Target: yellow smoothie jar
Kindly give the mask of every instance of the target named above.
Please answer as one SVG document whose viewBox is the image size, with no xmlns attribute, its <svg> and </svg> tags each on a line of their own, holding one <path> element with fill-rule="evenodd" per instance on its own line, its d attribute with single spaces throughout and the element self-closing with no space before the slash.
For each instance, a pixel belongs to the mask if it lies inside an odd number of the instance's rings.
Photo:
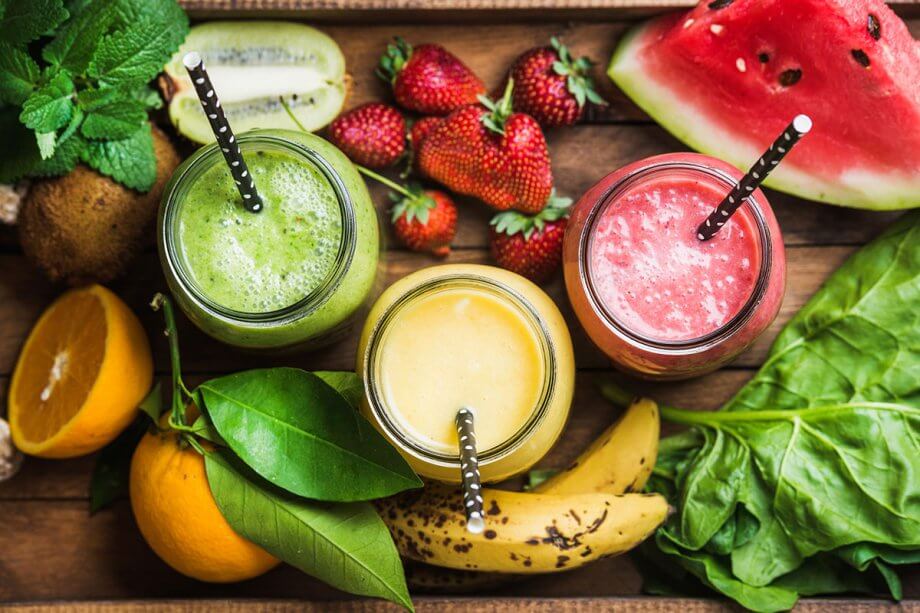
<svg viewBox="0 0 920 613">
<path fill-rule="evenodd" d="M 499 481 L 527 470 L 548 452 L 561 434 L 568 415 L 574 389 L 575 367 L 571 339 L 563 317 L 552 300 L 537 286 L 515 273 L 489 266 L 460 264 L 436 266 L 410 274 L 389 287 L 372 307 L 359 343 L 357 372 L 363 379 L 366 393 L 362 412 L 400 451 L 420 476 L 445 482 L 460 483 L 460 462 L 455 416 L 462 407 L 470 407 L 475 414 L 478 464 L 482 481 Z"/>
</svg>

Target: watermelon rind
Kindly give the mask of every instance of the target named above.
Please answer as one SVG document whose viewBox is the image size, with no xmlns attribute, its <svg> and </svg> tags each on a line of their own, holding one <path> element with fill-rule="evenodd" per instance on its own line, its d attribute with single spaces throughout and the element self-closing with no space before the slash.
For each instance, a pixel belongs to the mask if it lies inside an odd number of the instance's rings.
<svg viewBox="0 0 920 613">
<path fill-rule="evenodd" d="M 758 158 L 770 143 L 755 143 L 727 130 L 707 117 L 682 96 L 680 92 L 657 80 L 643 68 L 640 55 L 644 37 L 657 23 L 653 20 L 634 27 L 623 36 L 611 59 L 606 73 L 639 107 L 675 137 L 694 149 L 724 160 L 745 172 Z M 877 210 L 895 210 L 920 207 L 920 175 L 911 179 L 872 172 L 866 168 L 849 170 L 834 183 L 798 169 L 787 159 L 775 169 L 764 183 L 768 187 L 807 199 L 847 207 Z"/>
</svg>

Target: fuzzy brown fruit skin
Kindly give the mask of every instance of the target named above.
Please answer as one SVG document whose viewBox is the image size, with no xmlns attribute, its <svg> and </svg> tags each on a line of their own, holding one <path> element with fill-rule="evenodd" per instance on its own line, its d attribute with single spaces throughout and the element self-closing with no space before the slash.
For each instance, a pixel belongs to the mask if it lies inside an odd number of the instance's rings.
<svg viewBox="0 0 920 613">
<path fill-rule="evenodd" d="M 166 182 L 181 161 L 180 156 L 164 133 L 154 126 L 153 136 L 157 165 L 157 176 L 153 188 L 145 194 L 125 187 L 81 164 L 65 176 L 35 182 L 28 193 L 19 220 L 20 242 L 27 258 L 52 281 L 73 285 L 109 282 L 124 273 L 134 256 L 146 242 L 145 233 L 151 229 Z"/>
</svg>

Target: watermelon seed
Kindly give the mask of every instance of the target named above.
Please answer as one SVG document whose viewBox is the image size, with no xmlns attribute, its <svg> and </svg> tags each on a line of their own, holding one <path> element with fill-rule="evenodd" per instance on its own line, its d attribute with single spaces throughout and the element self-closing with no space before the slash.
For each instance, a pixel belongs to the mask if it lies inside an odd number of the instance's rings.
<svg viewBox="0 0 920 613">
<path fill-rule="evenodd" d="M 719 24 L 714 24 L 710 25 L 710 31 L 715 35 L 719 35 L 724 30 L 724 26 Z"/>
<path fill-rule="evenodd" d="M 870 65 L 870 61 L 867 55 L 863 50 L 859 49 L 855 49 L 850 51 L 854 59 L 861 65 L 868 68 Z"/>
<path fill-rule="evenodd" d="M 758 58 L 761 63 L 766 63 L 769 61 L 769 57 L 768 53 L 764 52 L 762 52 L 758 54 Z"/>
<path fill-rule="evenodd" d="M 708 4 L 708 8 L 715 10 L 725 8 L 732 4 L 733 0 L 714 0 Z"/>
<path fill-rule="evenodd" d="M 787 87 L 794 85 L 801 79 L 802 73 L 801 69 L 789 69 L 782 72 L 779 77 L 779 82 L 782 86 Z"/>
<path fill-rule="evenodd" d="M 746 72 L 746 64 L 743 58 L 737 58 L 736 61 L 736 67 L 739 71 L 743 73 Z"/>
<path fill-rule="evenodd" d="M 868 32 L 873 39 L 878 40 L 880 39 L 881 31 L 881 27 L 880 23 L 876 15 L 869 13 L 868 18 L 867 26 Z"/>
</svg>

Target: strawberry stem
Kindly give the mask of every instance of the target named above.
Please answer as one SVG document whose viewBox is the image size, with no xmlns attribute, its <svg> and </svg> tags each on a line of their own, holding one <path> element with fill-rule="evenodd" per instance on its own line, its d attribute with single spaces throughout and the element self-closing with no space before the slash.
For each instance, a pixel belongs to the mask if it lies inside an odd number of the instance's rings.
<svg viewBox="0 0 920 613">
<path fill-rule="evenodd" d="M 496 102 L 485 96 L 481 95 L 478 98 L 480 102 L 490 113 L 483 115 L 481 119 L 484 125 L 490 130 L 499 134 L 504 135 L 504 128 L 507 120 L 513 112 L 512 103 L 512 95 L 514 82 L 512 78 L 508 78 L 502 98 Z"/>
<path fill-rule="evenodd" d="M 359 172 L 379 182 L 406 197 L 412 198 L 413 196 L 406 188 L 391 180 L 363 166 L 355 164 L 355 166 Z"/>
</svg>

